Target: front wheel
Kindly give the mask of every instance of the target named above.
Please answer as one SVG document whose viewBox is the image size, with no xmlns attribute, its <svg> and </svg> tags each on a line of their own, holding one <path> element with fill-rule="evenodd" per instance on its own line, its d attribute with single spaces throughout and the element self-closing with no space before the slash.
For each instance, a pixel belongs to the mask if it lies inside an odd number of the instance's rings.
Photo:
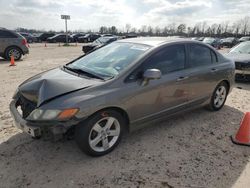
<svg viewBox="0 0 250 188">
<path fill-rule="evenodd" d="M 211 100 L 209 106 L 211 110 L 216 111 L 220 110 L 223 107 L 227 97 L 229 88 L 228 87 L 226 83 L 225 82 L 221 82 L 215 89 L 211 98 Z"/>
<path fill-rule="evenodd" d="M 97 113 L 81 124 L 76 127 L 75 134 L 75 138 L 78 145 L 86 154 L 93 156 L 101 156 L 106 154 L 112 151 L 119 143 L 121 139 L 122 134 L 125 123 L 123 116 L 119 113 L 115 111 L 111 110 L 106 110 L 108 111 L 102 111 Z"/>
</svg>

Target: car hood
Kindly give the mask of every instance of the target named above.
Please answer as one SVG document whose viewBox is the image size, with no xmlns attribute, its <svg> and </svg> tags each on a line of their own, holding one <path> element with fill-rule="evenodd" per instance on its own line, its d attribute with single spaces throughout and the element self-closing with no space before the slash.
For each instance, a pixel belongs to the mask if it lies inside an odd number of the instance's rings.
<svg viewBox="0 0 250 188">
<path fill-rule="evenodd" d="M 233 52 L 231 53 L 225 54 L 225 56 L 237 62 L 246 62 L 246 63 L 250 62 L 250 54 L 246 54 L 234 53 Z"/>
<path fill-rule="evenodd" d="M 60 68 L 56 68 L 56 69 L 51 70 L 37 75 L 27 80 L 19 86 L 19 92 L 27 99 L 37 104 L 37 108 L 38 107 L 43 103 L 56 97 L 58 97 L 69 93 L 75 91 L 82 89 L 84 89 L 103 82 L 98 80 L 93 79 L 89 79 L 77 76 L 64 71 Z"/>
</svg>

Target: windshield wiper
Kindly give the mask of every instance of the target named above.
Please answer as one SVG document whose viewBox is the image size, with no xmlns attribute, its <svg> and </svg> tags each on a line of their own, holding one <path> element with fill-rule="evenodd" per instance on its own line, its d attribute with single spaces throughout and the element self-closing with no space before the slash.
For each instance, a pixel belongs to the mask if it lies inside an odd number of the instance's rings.
<svg viewBox="0 0 250 188">
<path fill-rule="evenodd" d="M 64 68 L 71 71 L 79 74 L 83 74 L 88 76 L 89 77 L 95 78 L 103 80 L 106 80 L 104 78 L 98 75 L 84 70 L 79 68 L 73 68 L 66 65 L 64 65 L 63 68 Z"/>
</svg>

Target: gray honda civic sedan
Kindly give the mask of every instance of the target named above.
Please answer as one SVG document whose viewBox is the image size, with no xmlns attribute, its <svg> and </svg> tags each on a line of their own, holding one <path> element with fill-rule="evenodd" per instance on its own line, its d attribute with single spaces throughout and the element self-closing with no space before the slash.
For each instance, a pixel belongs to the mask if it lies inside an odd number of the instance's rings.
<svg viewBox="0 0 250 188">
<path fill-rule="evenodd" d="M 230 91 L 233 87 L 235 66 L 233 61 L 226 58 L 210 46 L 200 42 L 183 39 L 175 39 L 151 37 L 146 38 L 142 37 L 117 41 L 80 57 L 65 65 L 42 73 L 30 78 L 19 86 L 10 105 L 10 110 L 16 126 L 36 139 L 40 137 L 58 139 L 66 136 L 73 135 L 79 147 L 86 153 L 93 156 L 98 156 L 106 154 L 114 149 L 119 143 L 124 132 L 138 129 L 175 114 L 179 112 L 201 106 L 207 106 L 212 110 L 216 111 L 222 108 Z"/>
</svg>

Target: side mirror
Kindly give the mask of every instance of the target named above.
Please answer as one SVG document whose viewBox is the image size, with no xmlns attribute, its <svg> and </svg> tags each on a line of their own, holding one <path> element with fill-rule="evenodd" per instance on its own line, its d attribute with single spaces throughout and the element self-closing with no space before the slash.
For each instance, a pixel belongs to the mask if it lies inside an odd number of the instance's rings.
<svg viewBox="0 0 250 188">
<path fill-rule="evenodd" d="M 157 69 L 148 69 L 144 72 L 143 77 L 143 78 L 147 80 L 160 79 L 161 77 L 161 71 Z"/>
<path fill-rule="evenodd" d="M 144 86 L 148 85 L 150 79 L 151 80 L 160 79 L 161 77 L 161 71 L 157 69 L 147 69 L 143 74 L 143 79 L 141 85 Z"/>
</svg>

